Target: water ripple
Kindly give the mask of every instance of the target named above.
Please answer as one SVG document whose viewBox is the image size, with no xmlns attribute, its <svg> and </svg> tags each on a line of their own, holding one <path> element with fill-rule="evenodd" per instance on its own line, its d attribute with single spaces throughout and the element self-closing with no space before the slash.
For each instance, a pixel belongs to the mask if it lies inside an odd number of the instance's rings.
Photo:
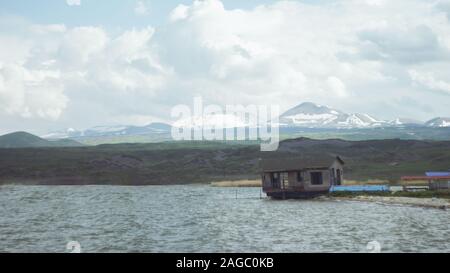
<svg viewBox="0 0 450 273">
<path fill-rule="evenodd" d="M 364 252 L 368 242 L 376 240 L 382 244 L 382 251 L 393 252 L 448 252 L 450 248 L 450 219 L 448 211 L 400 206 L 388 206 L 380 204 L 355 202 L 301 201 L 275 201 L 259 198 L 259 189 L 245 188 L 217 188 L 197 186 L 160 186 L 138 187 L 90 186 L 59 187 L 31 186 L 4 186 L 0 188 L 0 252 L 65 252 L 66 242 L 74 240 L 80 242 L 84 252 Z"/>
</svg>

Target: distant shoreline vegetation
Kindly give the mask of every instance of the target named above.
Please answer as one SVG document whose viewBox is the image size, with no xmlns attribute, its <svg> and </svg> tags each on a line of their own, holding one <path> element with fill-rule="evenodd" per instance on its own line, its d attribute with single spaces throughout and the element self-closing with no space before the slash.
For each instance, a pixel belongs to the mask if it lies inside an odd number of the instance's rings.
<svg viewBox="0 0 450 273">
<path fill-rule="evenodd" d="M 261 180 L 239 180 L 235 181 L 223 181 L 211 182 L 210 186 L 211 185 L 213 187 L 260 187 L 263 185 L 262 184 Z"/>
<path fill-rule="evenodd" d="M 293 157 L 316 158 L 335 154 L 343 157 L 346 163 L 346 179 L 350 181 L 386 181 L 391 184 L 397 183 L 403 175 L 421 175 L 428 170 L 448 170 L 450 163 L 450 141 L 425 141 L 390 139 L 384 140 L 346 141 L 338 139 L 319 140 L 303 138 L 282 141 L 277 152 L 261 152 L 258 145 L 253 143 L 213 142 L 172 142 L 137 144 L 113 144 L 93 146 L 69 147 L 47 147 L 0 149 L 0 185 L 13 182 L 34 185 L 166 185 L 199 183 L 208 184 L 212 182 L 247 180 L 260 180 L 259 160 L 263 158 L 278 158 Z"/>
<path fill-rule="evenodd" d="M 390 139 L 419 140 L 428 140 L 443 141 L 450 140 L 450 127 L 428 127 L 406 126 L 404 127 L 387 127 L 365 128 L 313 128 L 291 127 L 280 127 L 280 140 L 284 140 L 302 137 L 317 139 L 339 139 L 353 141 Z M 150 143 L 169 142 L 174 141 L 171 136 L 170 129 L 165 131 L 131 134 L 124 134 L 118 133 L 113 135 L 83 136 L 71 137 L 67 139 L 73 140 L 85 145 L 117 144 L 126 143 Z M 243 142 L 256 144 L 260 145 L 260 141 L 244 140 L 246 141 L 233 141 L 236 142 Z"/>
</svg>

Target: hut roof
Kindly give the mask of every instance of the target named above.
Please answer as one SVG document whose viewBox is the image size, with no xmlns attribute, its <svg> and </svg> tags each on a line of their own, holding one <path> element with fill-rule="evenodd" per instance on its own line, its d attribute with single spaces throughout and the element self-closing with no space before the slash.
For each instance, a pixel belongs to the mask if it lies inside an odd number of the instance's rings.
<svg viewBox="0 0 450 273">
<path fill-rule="evenodd" d="M 260 160 L 260 165 L 261 169 L 265 172 L 288 171 L 293 171 L 305 169 L 324 168 L 328 168 L 337 160 L 343 165 L 345 164 L 343 160 L 338 156 L 323 156 L 319 157 L 310 158 L 296 157 L 281 158 L 271 159 L 264 159 Z"/>
</svg>

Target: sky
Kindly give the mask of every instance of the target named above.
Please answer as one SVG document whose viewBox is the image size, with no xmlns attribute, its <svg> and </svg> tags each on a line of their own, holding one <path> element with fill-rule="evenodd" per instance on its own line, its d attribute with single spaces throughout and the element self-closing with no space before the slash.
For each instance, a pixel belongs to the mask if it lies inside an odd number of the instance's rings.
<svg viewBox="0 0 450 273">
<path fill-rule="evenodd" d="M 450 0 L 324 0 L 320 1 L 232 0 L 177 1 L 135 0 L 0 0 L 0 134 L 21 130 L 39 134 L 67 128 L 84 129 L 100 125 L 143 125 L 158 121 L 170 122 L 170 109 L 179 104 L 193 105 L 193 97 L 201 96 L 206 104 L 279 105 L 282 112 L 307 100 L 352 113 L 367 113 L 381 119 L 410 118 L 426 121 L 432 118 L 450 116 Z"/>
</svg>

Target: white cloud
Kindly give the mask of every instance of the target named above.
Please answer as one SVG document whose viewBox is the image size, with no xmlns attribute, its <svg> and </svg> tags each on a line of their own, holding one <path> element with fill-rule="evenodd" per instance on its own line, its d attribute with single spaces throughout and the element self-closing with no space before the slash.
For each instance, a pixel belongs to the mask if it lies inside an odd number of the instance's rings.
<svg viewBox="0 0 450 273">
<path fill-rule="evenodd" d="M 366 0 L 367 4 L 373 6 L 381 6 L 385 4 L 386 0 Z"/>
<path fill-rule="evenodd" d="M 188 16 L 189 7 L 185 5 L 181 4 L 180 4 L 172 11 L 169 17 L 172 22 L 173 22 L 184 19 Z"/>
<path fill-rule="evenodd" d="M 58 120 L 68 111 L 75 111 L 75 119 L 79 119 L 92 104 L 92 121 L 101 122 L 93 117 L 107 115 L 113 120 L 118 120 L 114 115 L 122 117 L 127 113 L 132 117 L 142 117 L 150 115 L 139 112 L 148 107 L 148 102 L 166 83 L 171 74 L 171 69 L 159 63 L 158 57 L 152 48 L 153 28 L 133 29 L 114 36 L 108 35 L 102 27 L 77 27 L 73 28 L 31 25 L 22 37 L 15 37 L 16 45 L 10 42 L 0 44 L 0 52 L 9 51 L 4 56 L 0 54 L 0 118 L 15 116 L 33 120 L 37 119 Z M 8 39 L 0 34 L 0 41 Z M 80 108 L 68 109 L 69 106 Z"/>
<path fill-rule="evenodd" d="M 407 71 L 414 65 L 447 62 L 450 45 L 450 25 L 438 15 L 433 3 L 421 1 L 337 1 L 331 4 L 312 5 L 295 2 L 279 2 L 269 5 L 263 5 L 251 10 L 227 10 L 219 0 L 195 1 L 191 6 L 180 5 L 172 11 L 170 17 L 172 25 L 167 34 L 171 41 L 183 41 L 181 46 L 167 45 L 172 55 L 165 58 L 179 74 L 186 75 L 182 79 L 189 91 L 203 94 L 215 103 L 231 103 L 235 101 L 243 103 L 278 103 L 285 109 L 301 101 L 310 100 L 335 106 L 350 111 L 370 112 L 375 115 L 381 114 L 383 118 L 390 118 L 408 111 L 406 106 L 389 105 L 389 102 L 405 97 L 416 100 L 424 90 L 407 91 L 411 84 Z M 429 119 L 430 112 L 415 113 L 416 118 Z M 388 103 L 383 114 L 378 111 L 380 103 Z M 436 111 L 450 112 L 443 107 L 435 107 Z M 349 93 L 356 98 L 348 100 Z M 228 95 L 239 93 L 238 97 Z"/>
<path fill-rule="evenodd" d="M 445 13 L 449 21 L 450 19 L 450 1 L 448 0 L 441 0 L 437 2 L 436 7 L 437 10 Z"/>
<path fill-rule="evenodd" d="M 90 59 L 104 50 L 109 38 L 103 29 L 98 27 L 76 27 L 66 32 L 62 37 L 62 39 L 59 50 L 59 57 L 60 61 L 71 67 L 73 66 L 78 67 L 86 64 Z"/>
<path fill-rule="evenodd" d="M 450 114 L 450 110 L 442 103 L 448 98 L 450 78 L 448 60 L 450 45 L 450 25 L 444 4 L 437 5 L 430 1 L 409 0 L 387 1 L 381 0 L 339 1 L 314 5 L 291 1 L 279 1 L 249 9 L 226 9 L 219 0 L 205 0 L 177 6 L 169 15 L 169 22 L 158 29 L 150 27 L 108 32 L 104 28 L 91 26 L 69 27 L 62 25 L 41 25 L 29 24 L 20 31 L 8 32 L 9 26 L 0 29 L 0 120 L 7 116 L 27 117 L 33 120 L 43 118 L 68 123 L 64 127 L 83 127 L 132 120 L 141 122 L 154 117 L 163 120 L 170 116 L 170 107 L 180 103 L 192 103 L 192 96 L 202 95 L 205 103 L 224 104 L 279 104 L 282 110 L 304 101 L 314 101 L 352 112 L 367 112 L 381 118 L 393 118 L 398 115 L 421 119 Z"/>
<path fill-rule="evenodd" d="M 143 1 L 138 1 L 135 6 L 134 10 L 137 15 L 141 15 L 141 16 L 150 14 L 149 13 L 149 11 L 148 4 Z"/>
<path fill-rule="evenodd" d="M 53 120 L 57 120 L 67 105 L 68 98 L 63 93 L 63 87 L 59 79 L 61 74 L 57 71 L 29 70 L 18 65 L 12 64 L 4 65 L 0 70 L 0 109 L 5 113 L 9 115 L 18 115 L 25 118 L 36 117 Z"/>
<path fill-rule="evenodd" d="M 437 36 L 429 26 L 423 25 L 419 25 L 409 27 L 405 29 L 398 29 L 388 26 L 374 30 L 365 30 L 359 34 L 359 38 L 365 44 L 362 48 L 362 54 L 371 59 L 382 59 L 388 61 L 393 61 L 410 63 L 427 62 L 437 60 L 442 60 L 448 58 L 449 54 L 448 49 L 441 45 Z"/>
<path fill-rule="evenodd" d="M 72 6 L 80 6 L 81 4 L 81 0 L 66 0 L 67 5 Z"/>
<path fill-rule="evenodd" d="M 347 92 L 345 84 L 338 78 L 333 76 L 329 77 L 328 76 L 327 83 L 329 86 L 330 90 L 338 96 L 341 97 L 345 97 L 348 95 Z"/>
<path fill-rule="evenodd" d="M 437 79 L 435 75 L 431 72 L 427 72 L 425 71 L 419 72 L 413 69 L 409 71 L 409 74 L 414 83 L 432 90 L 441 91 L 450 94 L 450 82 L 447 82 L 443 80 Z"/>
<path fill-rule="evenodd" d="M 217 91 L 218 95 L 209 98 L 217 102 L 236 100 L 234 96 L 227 96 L 228 90 L 239 93 L 239 99 L 243 103 L 278 103 L 286 107 L 311 97 L 319 101 L 323 98 L 333 99 L 345 96 L 346 92 L 344 79 L 338 80 L 339 74 L 328 80 L 332 73 L 343 65 L 335 56 L 343 48 L 336 39 L 348 31 L 346 27 L 324 22 L 324 18 L 333 18 L 337 14 L 330 8 L 318 9 L 312 6 L 289 2 L 284 2 L 269 6 L 262 6 L 252 11 L 226 10 L 220 1 L 197 1 L 189 7 L 179 5 L 172 13 L 172 22 L 182 21 L 182 24 L 174 24 L 173 35 L 183 41 L 183 48 L 174 48 L 170 51 L 176 51 L 184 58 L 183 62 L 192 63 L 184 57 L 189 54 L 192 59 L 205 61 L 199 65 L 187 67 L 187 72 L 181 67 L 173 64 L 176 70 L 181 68 L 180 73 L 193 73 L 198 68 L 204 76 L 200 86 L 200 79 L 186 79 L 191 85 L 204 87 L 206 82 L 211 92 Z M 317 36 L 317 29 L 321 29 L 324 33 Z M 180 60 L 179 56 L 172 57 Z"/>
</svg>

